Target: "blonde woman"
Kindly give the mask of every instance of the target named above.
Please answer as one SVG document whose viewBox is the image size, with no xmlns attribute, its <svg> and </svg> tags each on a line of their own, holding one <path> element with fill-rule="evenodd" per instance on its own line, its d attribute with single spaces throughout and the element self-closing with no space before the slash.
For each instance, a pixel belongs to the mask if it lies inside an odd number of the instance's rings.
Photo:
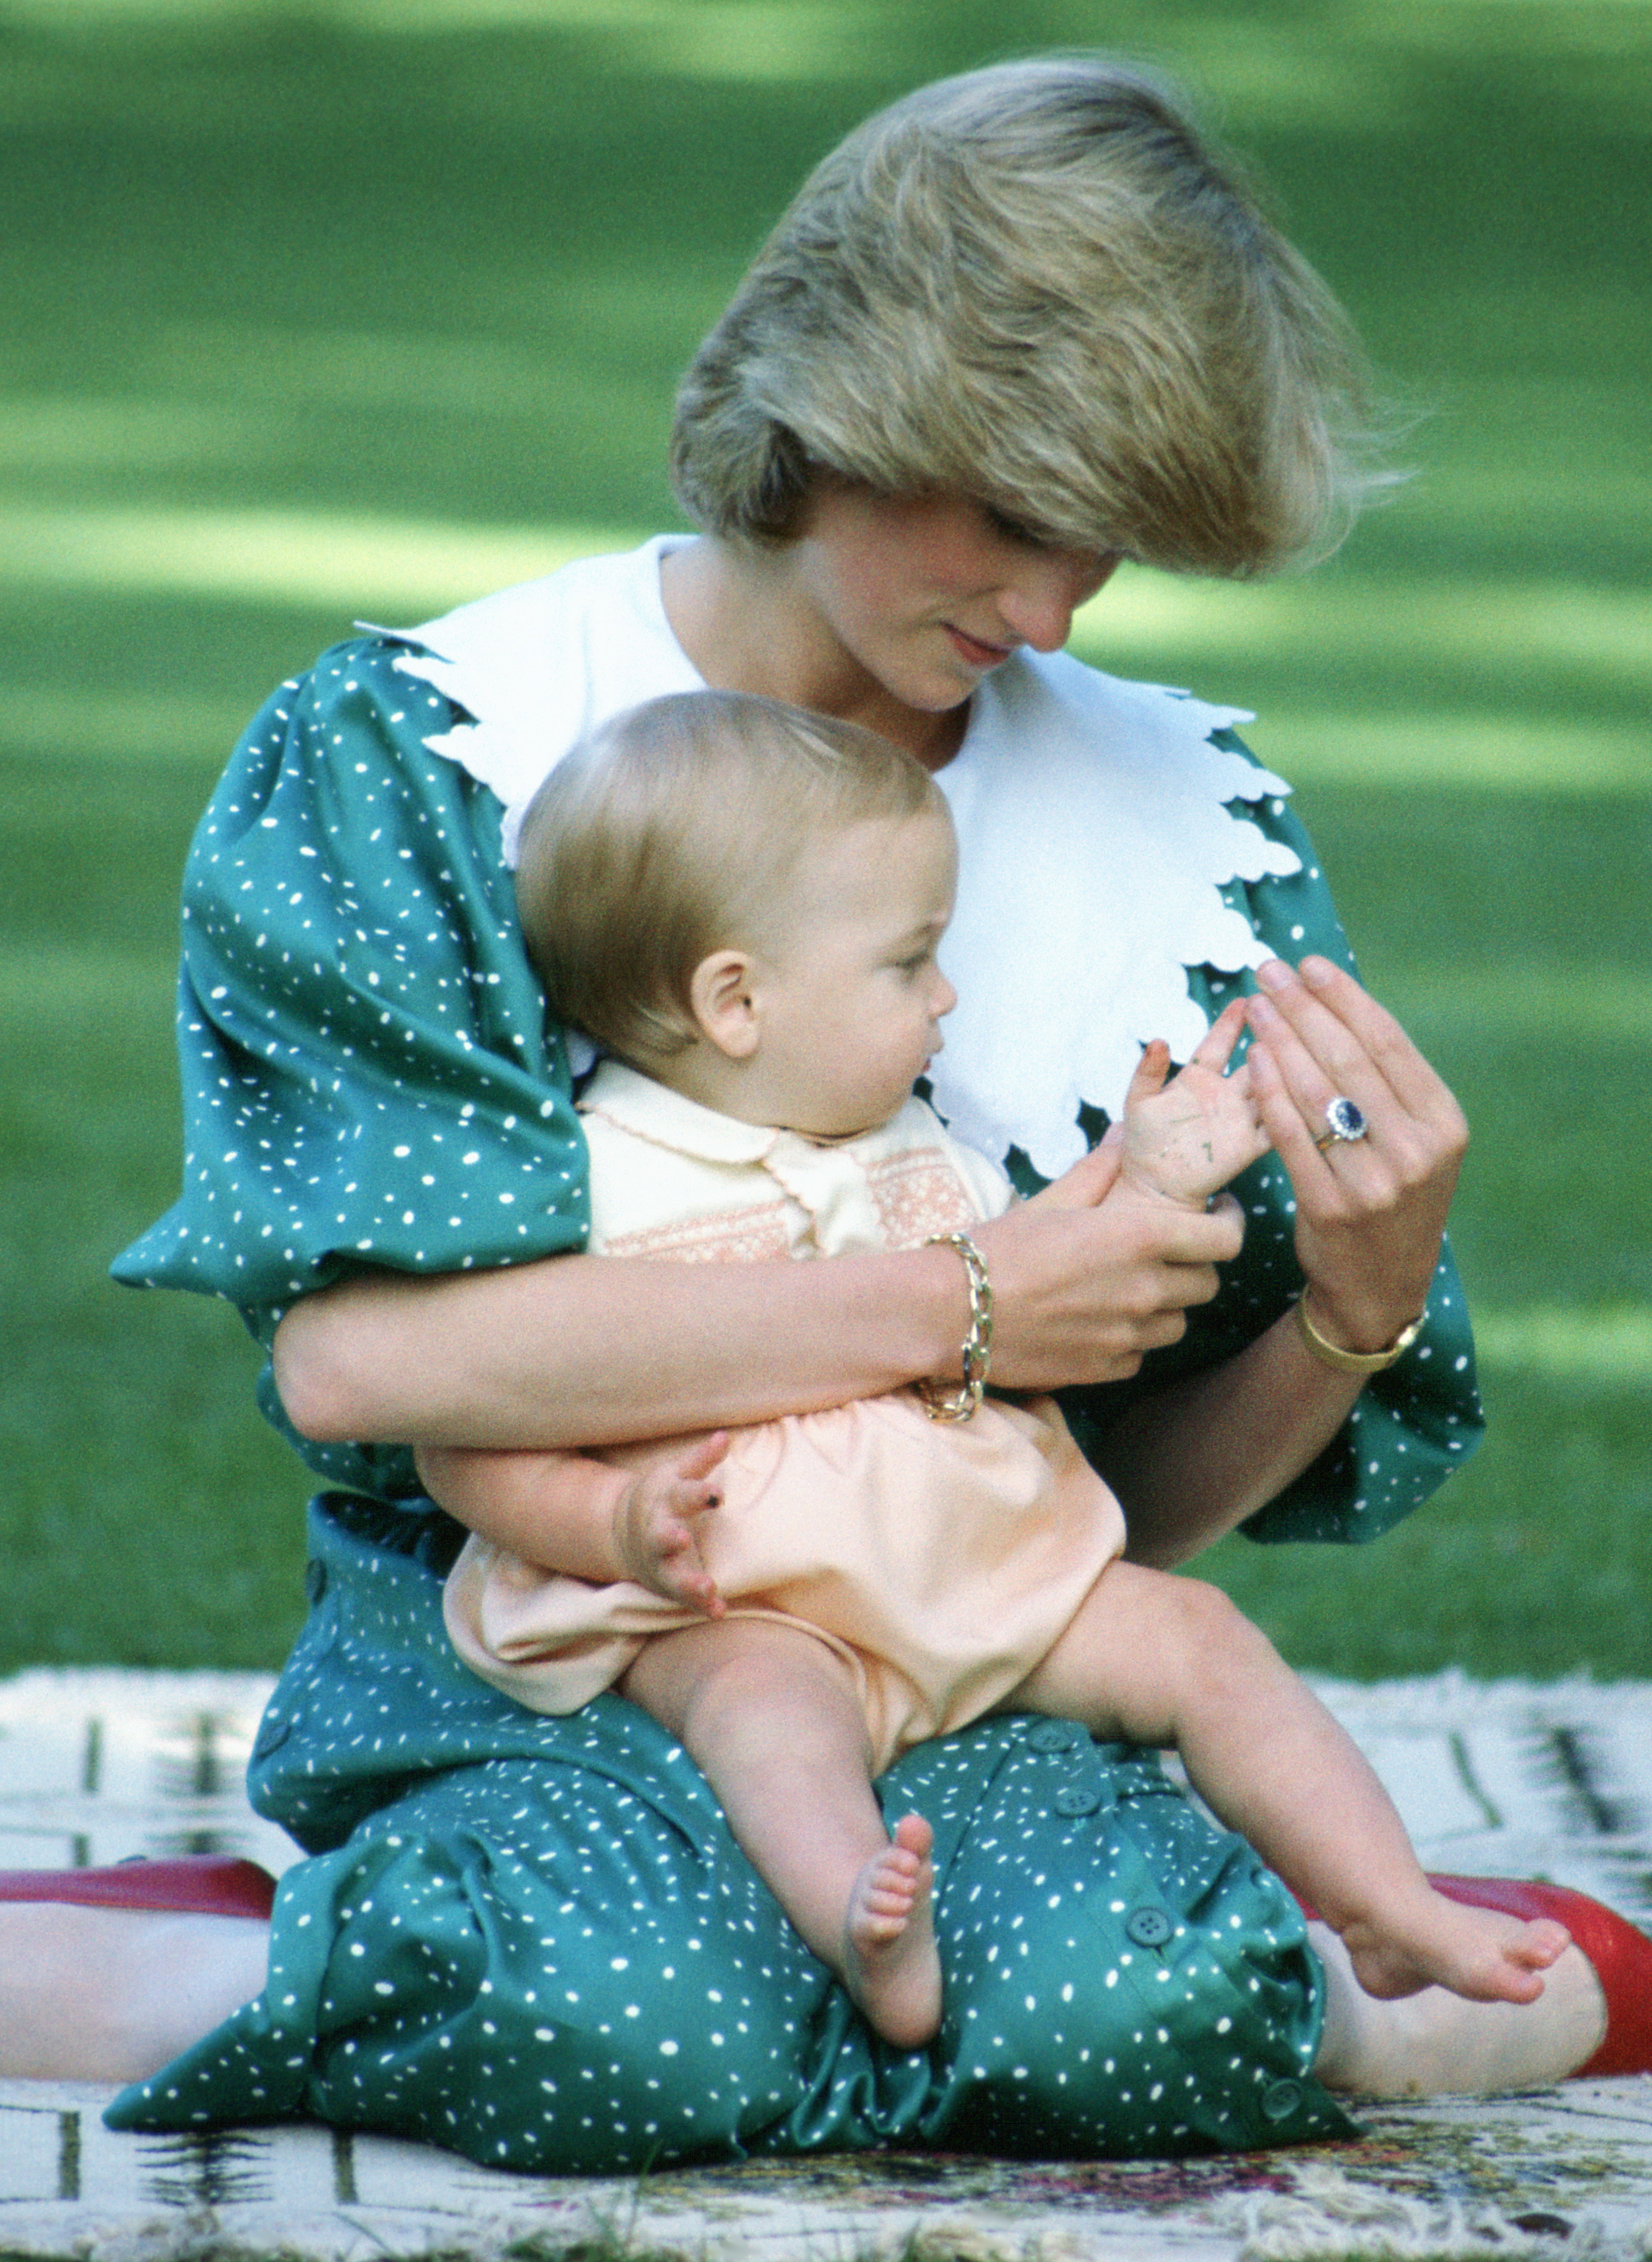
<svg viewBox="0 0 1652 2262">
<path fill-rule="evenodd" d="M 1145 1755 L 1059 1721 L 1001 1716 L 905 1755 L 880 1782 L 885 1809 L 931 1814 L 946 2017 L 924 2053 L 879 2044 L 736 1848 L 702 1778 L 643 1711 L 608 1695 L 565 1720 L 535 1717 L 464 1674 L 442 1634 L 440 1593 L 461 1534 L 419 1491 L 413 1447 L 580 1448 L 772 1419 L 962 1373 L 968 1282 L 953 1249 L 714 1267 L 582 1256 L 588 1215 L 565 1034 L 547 1021 L 511 899 L 514 826 L 548 767 L 597 723 L 648 696 L 708 686 L 766 694 L 880 731 L 932 770 L 956 817 L 962 868 L 949 966 L 961 994 L 934 1088 L 959 1135 L 1071 1200 L 1016 1207 L 975 1236 L 996 1298 L 993 1380 L 1011 1392 L 1064 1388 L 1067 1422 L 1122 1502 L 1135 1560 L 1173 1567 L 1239 1524 L 1268 1539 L 1375 1538 L 1465 1458 L 1478 1430 L 1468 1331 L 1441 1235 L 1466 1134 L 1450 1093 L 1356 981 L 1312 851 L 1275 781 L 1230 736 L 1237 712 L 1099 675 L 1061 656 L 1073 616 L 1126 556 L 1170 571 L 1259 574 L 1331 544 L 1365 491 L 1357 357 L 1329 297 L 1155 83 L 1102 61 L 1012 63 L 923 90 L 863 126 L 812 176 L 686 376 L 672 450 L 679 493 L 697 529 L 329 654 L 256 718 L 204 822 L 190 869 L 183 1046 L 191 1158 L 183 1202 L 122 1260 L 123 1277 L 232 1297 L 274 1354 L 264 1401 L 329 1485 L 312 1509 L 312 1618 L 262 1726 L 253 1792 L 312 1856 L 284 1878 L 272 1917 L 73 1906 L 70 1897 L 0 1913 L 13 2070 L 143 2077 L 114 2109 L 126 2127 L 302 2114 L 427 2136 L 498 2165 L 571 2170 L 893 2141 L 1057 2153 L 1152 2153 L 1292 2141 L 1349 2126 L 1330 2091 L 1491 2087 L 1652 2062 L 1646 1942 L 1587 1901 L 1538 1896 L 1574 1935 L 1532 2006 L 1374 2001 L 1241 1840 L 1210 1829 Z M 1217 1209 L 1123 1223 L 1086 1145 L 1117 1112 L 1142 1040 L 1161 1034 L 1184 1059 L 1235 995 L 1248 992 L 1252 1084 L 1275 1151 Z M 166 1901 L 172 1874 L 115 1888 Z"/>
</svg>

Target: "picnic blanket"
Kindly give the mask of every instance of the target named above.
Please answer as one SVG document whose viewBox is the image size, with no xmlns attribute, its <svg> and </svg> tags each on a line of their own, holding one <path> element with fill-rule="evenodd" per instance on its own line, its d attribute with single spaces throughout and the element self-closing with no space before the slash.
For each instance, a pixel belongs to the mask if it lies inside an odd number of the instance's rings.
<svg viewBox="0 0 1652 2262">
<path fill-rule="evenodd" d="M 84 2085 L 0 2083 L 0 2256 L 108 2258 L 119 2262 L 198 2262 L 237 2257 L 473 2257 L 477 2262 L 1317 2262 L 1317 2257 L 1565 2257 L 1576 2262 L 1647 2262 L 1652 2256 L 1652 2078 L 1569 2084 L 1519 2098 L 1361 2107 L 1361 2142 L 1173 2163 L 1015 2162 L 895 2152 L 761 2162 L 613 2180 L 501 2175 L 429 2148 L 356 2133 L 298 2126 L 159 2136 L 111 2136 L 99 2118 L 110 2091 Z M 1652 1928 L 1652 1684 L 1476 1682 L 1454 1675 L 1371 1686 L 1315 1682 L 1374 1762 L 1431 1868 L 1547 1877 L 1591 1891 Z M 245 1805 L 243 1769 L 269 1682 L 261 1676 L 97 1672 L 30 1673 L 0 1685 L 0 1866 L 70 1866 L 197 1850 L 245 1854 L 279 1871 L 296 1851 Z"/>
</svg>

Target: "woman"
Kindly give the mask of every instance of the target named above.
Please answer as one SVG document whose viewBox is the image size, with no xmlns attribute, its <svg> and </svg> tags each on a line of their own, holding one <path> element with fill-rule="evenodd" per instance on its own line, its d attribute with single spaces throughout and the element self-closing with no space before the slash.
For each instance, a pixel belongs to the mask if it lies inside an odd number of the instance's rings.
<svg viewBox="0 0 1652 2262">
<path fill-rule="evenodd" d="M 1358 985 L 1305 838 L 1215 709 L 1098 676 L 1059 656 L 1074 614 L 1126 555 L 1173 569 L 1249 574 L 1322 544 L 1358 501 L 1354 364 L 1332 305 L 1152 84 L 1108 64 L 1010 64 L 923 90 L 864 127 L 808 183 L 687 376 L 673 444 L 678 490 L 701 529 L 333 653 L 257 718 L 201 828 L 190 868 L 183 1039 L 190 1156 L 185 1200 L 121 1262 L 123 1278 L 230 1294 L 274 1353 L 263 1403 L 335 1489 L 312 1509 L 312 1619 L 259 1735 L 254 1794 L 315 1856 L 284 1879 L 272 1932 L 242 1916 L 39 1907 L 1 1912 L 48 1981 L 14 2019 L 40 2071 L 91 2071 L 86 2027 L 40 2000 L 101 1958 L 103 2071 L 142 2074 L 258 1989 L 255 2000 L 119 2101 L 117 2125 L 159 2127 L 295 2113 L 431 2137 L 499 2165 L 572 2170 L 894 2140 L 1044 2152 L 1161 2152 L 1293 2140 L 1347 2127 L 1328 2089 L 1498 2086 L 1550 2078 L 1591 2060 L 1607 2021 L 1598 1970 L 1570 1948 L 1534 2007 L 1371 2003 L 1243 1844 L 1202 1824 L 1146 1757 L 1053 1722 L 1002 1718 L 913 1753 L 885 1778 L 890 1797 L 933 1816 L 948 2021 L 927 2055 L 875 2044 L 738 1855 L 701 1783 L 643 1714 L 607 1696 L 567 1721 L 521 1712 L 463 1671 L 444 1641 L 438 1598 L 460 1533 L 417 1492 L 413 1447 L 587 1445 L 756 1420 L 959 1372 L 970 1302 L 955 1253 L 705 1269 L 583 1259 L 582 1159 L 563 1033 L 547 1027 L 516 926 L 506 859 L 520 811 L 547 767 L 591 724 L 650 695 L 705 684 L 769 693 L 881 729 L 936 771 L 959 824 L 964 876 L 948 964 L 962 992 L 934 1096 L 958 1131 L 1064 1193 L 980 1230 L 999 1312 L 992 1379 L 1008 1389 L 1065 1386 L 1069 1420 L 1124 1501 L 1138 1559 L 1174 1565 L 1240 1523 L 1265 1538 L 1372 1536 L 1419 1502 L 1471 1447 L 1479 1426 L 1460 1296 L 1440 1238 L 1466 1135 L 1450 1094 Z M 1251 974 L 1253 1074 L 1277 1151 L 1218 1209 L 1123 1235 L 1095 1205 L 1114 1161 L 1086 1154 L 1148 1036 L 1186 1050 Z"/>
</svg>

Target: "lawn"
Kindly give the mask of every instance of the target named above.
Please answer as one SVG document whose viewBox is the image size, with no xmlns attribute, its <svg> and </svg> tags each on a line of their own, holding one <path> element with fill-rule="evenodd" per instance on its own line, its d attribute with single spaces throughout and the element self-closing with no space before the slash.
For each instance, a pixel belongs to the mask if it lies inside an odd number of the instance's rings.
<svg viewBox="0 0 1652 2262">
<path fill-rule="evenodd" d="M 191 824 L 241 717 L 358 616 L 405 620 L 676 518 L 661 469 L 672 378 L 804 165 L 864 111 L 926 76 L 1045 45 L 1109 44 L 1175 70 L 1274 188 L 1287 224 L 1352 307 L 1391 383 L 1416 477 L 1314 578 L 1248 589 L 1123 576 L 1078 627 L 1086 658 L 1257 710 L 1253 743 L 1297 784 L 1367 972 L 1456 1085 L 1476 1131 L 1454 1230 L 1481 1324 L 1491 1441 L 1440 1499 L 1375 1549 L 1259 1549 L 1239 1538 L 1206 1560 L 1299 1663 L 1335 1671 L 1652 1674 L 1652 791 L 1648 210 L 1652 11 L 1641 0 L 0 0 L 0 278 L 11 317 L 0 339 L 0 1436 L 5 1454 L 0 1670 L 36 1662 L 274 1666 L 300 1617 L 302 1471 L 252 1410 L 253 1351 L 228 1311 L 111 1287 L 107 1260 L 171 1199 L 178 1169 L 169 1029 L 176 878 Z"/>
</svg>

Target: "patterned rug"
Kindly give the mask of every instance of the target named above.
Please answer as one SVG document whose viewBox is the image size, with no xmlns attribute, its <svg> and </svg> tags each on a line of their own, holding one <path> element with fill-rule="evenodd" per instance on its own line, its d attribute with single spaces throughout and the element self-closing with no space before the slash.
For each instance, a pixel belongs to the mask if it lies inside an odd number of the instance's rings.
<svg viewBox="0 0 1652 2262">
<path fill-rule="evenodd" d="M 1579 2083 L 1520 2098 L 1361 2108 L 1362 2142 L 1183 2163 L 1019 2163 L 899 2153 L 772 2162 L 613 2181 L 502 2176 L 421 2146 L 307 2127 L 161 2137 L 111 2136 L 98 2118 L 109 2092 L 80 2085 L 0 2084 L 0 2258 L 82 2256 L 117 2262 L 208 2262 L 220 2257 L 476 2258 L 476 2262 L 1318 2262 L 1318 2258 L 1566 2257 L 1569 2262 L 1652 2262 L 1652 2078 Z M 1454 1675 L 1375 1687 L 1317 1683 L 1378 1769 L 1430 1867 L 1548 1877 L 1594 1892 L 1652 1927 L 1652 1685 L 1474 1683 Z M 29 1674 L 0 1686 L 0 1866 L 65 1866 L 186 1851 L 231 1851 L 283 1868 L 293 1849 L 245 1807 L 241 1773 L 269 1682 L 253 1675 Z"/>
</svg>

